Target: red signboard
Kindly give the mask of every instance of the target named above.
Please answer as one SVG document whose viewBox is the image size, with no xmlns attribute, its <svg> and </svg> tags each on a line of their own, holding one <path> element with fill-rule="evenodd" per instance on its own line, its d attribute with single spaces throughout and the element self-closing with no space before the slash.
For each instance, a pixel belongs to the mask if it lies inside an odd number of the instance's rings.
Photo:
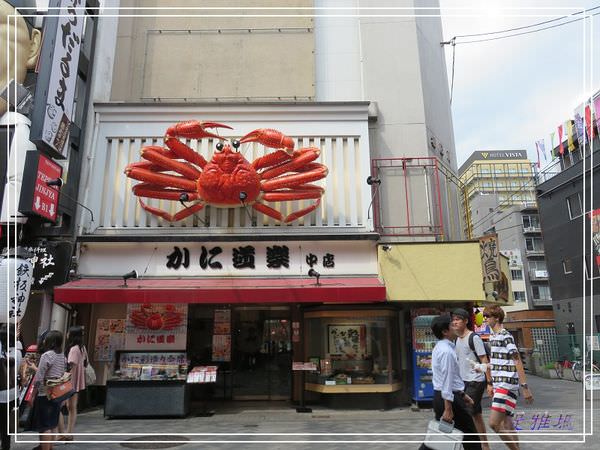
<svg viewBox="0 0 600 450">
<path fill-rule="evenodd" d="M 34 198 L 32 208 L 33 212 L 42 216 L 52 221 L 56 221 L 59 196 L 59 192 L 56 186 L 47 186 L 46 182 L 60 177 L 62 173 L 62 167 L 47 157 L 40 154 L 39 157 L 34 193 Z"/>
<path fill-rule="evenodd" d="M 25 214 L 33 214 L 43 217 L 52 221 L 56 221 L 59 198 L 59 191 L 57 186 L 48 186 L 47 182 L 61 177 L 62 171 L 62 167 L 50 158 L 36 151 L 27 152 L 19 210 Z"/>
</svg>

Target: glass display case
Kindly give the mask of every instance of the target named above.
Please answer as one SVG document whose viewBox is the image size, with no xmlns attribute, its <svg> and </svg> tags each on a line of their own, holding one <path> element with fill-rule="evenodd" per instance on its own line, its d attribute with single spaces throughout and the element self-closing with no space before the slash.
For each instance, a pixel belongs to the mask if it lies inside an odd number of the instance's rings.
<svg viewBox="0 0 600 450">
<path fill-rule="evenodd" d="M 187 381 L 188 364 L 186 352 L 182 351 L 129 351 L 125 350 L 116 352 L 115 369 L 112 376 L 106 383 L 106 396 L 104 408 L 104 416 L 109 418 L 116 417 L 185 417 L 189 411 L 189 391 Z"/>
<path fill-rule="evenodd" d="M 307 311 L 304 316 L 305 322 L 305 340 L 307 360 L 316 363 L 318 371 L 306 374 L 306 389 L 322 393 L 377 392 L 392 392 L 399 389 L 399 376 L 397 356 L 392 353 L 391 340 L 398 341 L 397 314 L 394 310 L 376 309 L 351 311 L 331 310 Z"/>
<path fill-rule="evenodd" d="M 129 381 L 134 380 L 186 380 L 188 368 L 188 360 L 185 352 L 145 351 L 117 351 L 116 356 L 116 364 L 112 379 L 117 380 Z"/>
</svg>

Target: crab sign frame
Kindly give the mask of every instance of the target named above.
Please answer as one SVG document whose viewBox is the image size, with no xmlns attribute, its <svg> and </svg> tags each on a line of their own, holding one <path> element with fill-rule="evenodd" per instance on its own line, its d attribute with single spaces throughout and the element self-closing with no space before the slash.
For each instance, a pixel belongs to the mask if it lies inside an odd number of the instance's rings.
<svg viewBox="0 0 600 450">
<path fill-rule="evenodd" d="M 170 222 L 180 221 L 209 205 L 219 208 L 250 207 L 280 222 L 290 223 L 314 211 L 320 204 L 324 188 L 310 183 L 326 178 L 328 171 L 327 166 L 314 161 L 320 156 L 320 148 L 310 147 L 294 150 L 293 139 L 274 129 L 256 129 L 240 139 L 225 143 L 228 139 L 209 132 L 206 128 L 232 128 L 224 124 L 192 120 L 178 123 L 168 128 L 164 138 L 164 146 L 143 146 L 140 153 L 144 161 L 128 164 L 124 170 L 125 176 L 142 182 L 132 186 L 132 193 L 137 196 L 141 207 L 146 211 Z M 218 139 L 215 152 L 209 161 L 179 139 L 201 139 L 207 137 Z M 256 142 L 276 150 L 249 163 L 238 150 L 241 143 Z M 269 202 L 298 201 L 296 200 L 314 200 L 311 204 L 284 217 L 281 212 L 263 203 Z M 181 202 L 185 207 L 174 215 L 143 202 L 142 198 L 171 200 Z M 190 206 L 186 206 L 186 202 L 195 202 Z"/>
</svg>

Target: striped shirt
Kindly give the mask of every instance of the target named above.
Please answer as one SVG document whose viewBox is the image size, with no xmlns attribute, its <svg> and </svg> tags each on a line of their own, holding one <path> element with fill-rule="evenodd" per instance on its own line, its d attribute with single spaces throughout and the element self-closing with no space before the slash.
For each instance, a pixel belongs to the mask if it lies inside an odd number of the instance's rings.
<svg viewBox="0 0 600 450">
<path fill-rule="evenodd" d="M 491 372 L 494 389 L 507 389 L 511 391 L 518 391 L 519 384 L 519 380 L 514 358 L 515 354 L 519 354 L 512 335 L 506 329 L 502 329 L 500 332 L 492 334 L 489 339 L 489 343 L 491 348 L 490 362 L 491 366 Z"/>
<path fill-rule="evenodd" d="M 37 371 L 34 379 L 34 383 L 39 383 L 38 388 L 38 396 L 43 396 L 47 395 L 47 392 L 45 384 L 48 379 L 58 378 L 62 377 L 66 370 L 66 359 L 63 353 L 57 353 L 52 350 L 46 352 L 41 356 Z"/>
</svg>

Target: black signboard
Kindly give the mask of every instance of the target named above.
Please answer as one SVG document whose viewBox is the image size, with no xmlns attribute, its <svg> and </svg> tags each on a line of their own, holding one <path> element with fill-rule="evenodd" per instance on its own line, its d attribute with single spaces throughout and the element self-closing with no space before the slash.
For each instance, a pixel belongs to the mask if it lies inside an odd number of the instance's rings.
<svg viewBox="0 0 600 450">
<path fill-rule="evenodd" d="M 69 272 L 71 267 L 71 259 L 73 252 L 73 243 L 69 241 L 37 241 L 24 248 L 33 255 L 28 259 L 33 263 L 33 280 L 31 290 L 40 290 L 64 284 L 68 279 Z"/>
</svg>

